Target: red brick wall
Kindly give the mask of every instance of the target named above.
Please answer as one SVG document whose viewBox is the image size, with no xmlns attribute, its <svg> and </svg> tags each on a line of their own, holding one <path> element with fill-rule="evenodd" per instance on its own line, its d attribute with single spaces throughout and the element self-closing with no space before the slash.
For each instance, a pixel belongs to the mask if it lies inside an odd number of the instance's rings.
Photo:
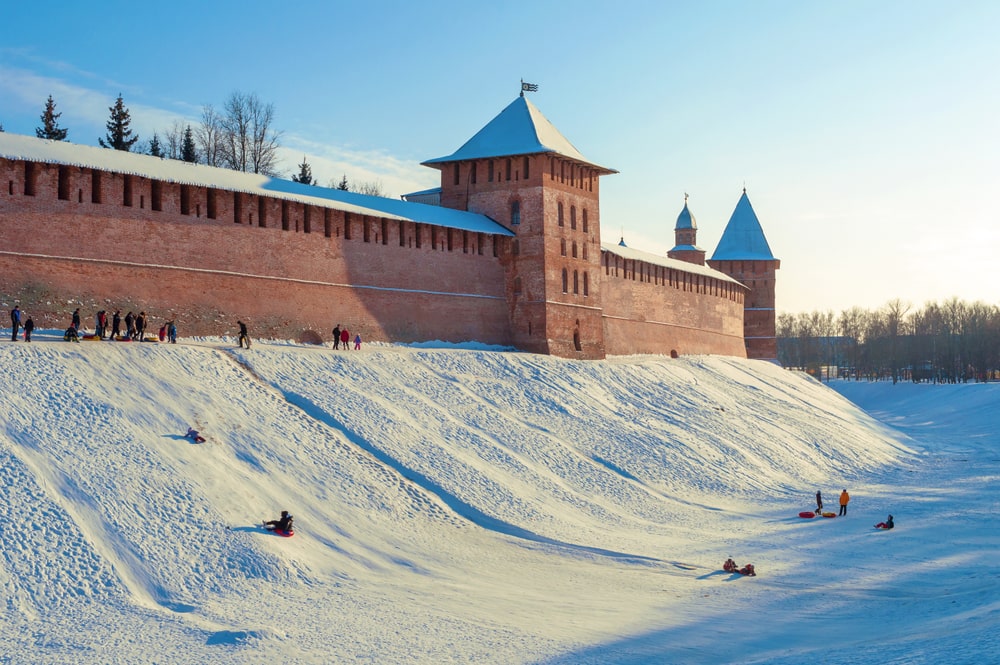
<svg viewBox="0 0 1000 665">
<path fill-rule="evenodd" d="M 745 357 L 743 334 L 743 288 L 728 282 L 659 267 L 659 274 L 654 266 L 605 254 L 605 262 L 611 261 L 605 272 L 603 285 L 605 342 L 608 354 L 618 355 L 651 353 L 660 354 L 717 354 Z"/>
<path fill-rule="evenodd" d="M 429 227 L 422 227 L 425 239 L 420 250 L 415 247 L 416 224 L 404 223 L 401 247 L 399 221 L 354 215 L 348 220 L 334 210 L 329 239 L 323 233 L 328 214 L 324 208 L 309 208 L 310 233 L 305 233 L 305 205 L 264 198 L 265 228 L 261 228 L 257 196 L 243 195 L 243 224 L 234 223 L 234 194 L 215 191 L 215 220 L 207 218 L 209 192 L 193 186 L 183 196 L 180 184 L 160 183 L 160 211 L 152 211 L 157 185 L 143 178 L 131 177 L 132 207 L 124 206 L 125 176 L 105 172 L 98 177 L 100 203 L 92 203 L 92 171 L 65 166 L 62 183 L 71 200 L 59 200 L 59 166 L 38 164 L 26 170 L 23 163 L 0 159 L 0 289 L 7 300 L 23 296 L 21 307 L 36 316 L 36 326 L 44 326 L 38 315 L 52 319 L 54 325 L 67 325 L 73 302 L 93 303 L 93 309 L 146 309 L 152 318 L 178 316 L 182 335 L 219 334 L 234 330 L 237 317 L 248 321 L 257 335 L 297 338 L 304 328 L 316 330 L 327 336 L 336 322 L 360 331 L 367 340 L 415 341 L 433 339 L 510 344 L 502 268 L 493 255 L 494 236 L 453 232 L 452 250 L 448 252 L 443 228 L 437 250 L 431 246 Z M 25 175 L 31 175 L 33 196 L 24 195 Z M 344 225 L 352 226 L 351 240 L 343 238 Z M 182 199 L 190 214 L 181 215 Z M 49 304 L 36 301 L 44 293 Z M 94 312 L 84 312 L 86 322 Z"/>
<path fill-rule="evenodd" d="M 744 315 L 744 332 L 748 357 L 756 359 L 777 359 L 775 291 L 776 270 L 781 266 L 778 259 L 769 261 L 711 261 L 710 265 L 748 286 L 750 290 L 746 297 L 746 307 Z"/>
</svg>

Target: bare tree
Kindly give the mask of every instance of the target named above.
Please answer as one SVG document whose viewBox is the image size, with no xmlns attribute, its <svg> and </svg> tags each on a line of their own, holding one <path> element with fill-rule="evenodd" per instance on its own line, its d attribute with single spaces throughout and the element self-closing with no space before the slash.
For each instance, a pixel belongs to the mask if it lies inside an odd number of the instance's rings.
<svg viewBox="0 0 1000 665">
<path fill-rule="evenodd" d="M 277 151 L 280 146 L 278 141 L 280 134 L 273 129 L 274 111 L 273 105 L 263 103 L 255 93 L 245 94 L 235 90 L 225 102 L 221 123 L 223 130 L 222 144 L 223 148 L 223 163 L 234 170 L 269 175 L 276 175 Z"/>
<path fill-rule="evenodd" d="M 223 166 L 225 163 L 223 158 L 224 152 L 223 136 L 224 132 L 222 116 L 210 105 L 205 105 L 202 110 L 201 124 L 194 131 L 195 138 L 198 144 L 199 151 L 204 163 L 210 166 Z"/>
<path fill-rule="evenodd" d="M 362 182 L 351 187 L 351 190 L 357 193 L 366 195 L 382 197 L 384 196 L 381 182 L 377 180 L 375 181 Z"/>
<path fill-rule="evenodd" d="M 184 134 L 184 125 L 178 120 L 174 120 L 171 126 L 163 132 L 163 137 L 161 145 L 163 156 L 170 159 L 181 159 Z"/>
</svg>

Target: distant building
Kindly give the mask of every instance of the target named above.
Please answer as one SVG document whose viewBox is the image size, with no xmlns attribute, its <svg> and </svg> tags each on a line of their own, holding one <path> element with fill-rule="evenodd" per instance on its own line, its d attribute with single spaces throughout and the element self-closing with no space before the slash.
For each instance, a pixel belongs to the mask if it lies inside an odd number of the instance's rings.
<svg viewBox="0 0 1000 665">
<path fill-rule="evenodd" d="M 441 187 L 387 199 L 129 153 L 0 133 L 0 293 L 33 299 L 32 312 L 60 319 L 69 302 L 140 303 L 154 316 L 178 318 L 187 334 L 222 334 L 230 319 L 250 320 L 256 336 L 296 336 L 341 324 L 373 341 L 478 341 L 573 358 L 602 358 L 609 354 L 721 354 L 774 359 L 774 271 L 778 268 L 745 191 L 708 266 L 696 241 L 697 225 L 685 202 L 675 229 L 676 245 L 666 257 L 600 241 L 599 178 L 617 172 L 587 159 L 522 95 L 455 152 L 423 163 L 441 172 Z"/>
</svg>

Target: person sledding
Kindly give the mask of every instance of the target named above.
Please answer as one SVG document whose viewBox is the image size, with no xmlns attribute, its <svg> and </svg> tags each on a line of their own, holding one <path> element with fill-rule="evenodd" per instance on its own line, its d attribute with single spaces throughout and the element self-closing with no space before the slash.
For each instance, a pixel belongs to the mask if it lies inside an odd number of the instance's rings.
<svg viewBox="0 0 1000 665">
<path fill-rule="evenodd" d="M 79 342 L 80 340 L 76 327 L 71 325 L 64 333 L 64 341 L 71 342 Z"/>
<path fill-rule="evenodd" d="M 894 517 L 890 514 L 885 522 L 881 522 L 875 525 L 875 528 L 880 529 L 888 530 L 894 528 Z"/>
<path fill-rule="evenodd" d="M 293 517 L 286 511 L 281 511 L 281 517 L 277 520 L 265 521 L 263 524 L 264 528 L 270 531 L 274 531 L 285 535 L 289 535 L 293 533 Z"/>
<path fill-rule="evenodd" d="M 199 434 L 201 433 L 193 428 L 189 427 L 185 437 L 197 443 L 204 443 L 207 439 Z"/>
<path fill-rule="evenodd" d="M 738 570 L 739 574 L 746 576 L 756 576 L 755 568 L 753 564 L 747 564 Z"/>
<path fill-rule="evenodd" d="M 739 568 L 738 566 L 732 558 L 728 558 L 723 566 L 723 570 L 727 572 L 732 573 L 737 572 Z"/>
</svg>

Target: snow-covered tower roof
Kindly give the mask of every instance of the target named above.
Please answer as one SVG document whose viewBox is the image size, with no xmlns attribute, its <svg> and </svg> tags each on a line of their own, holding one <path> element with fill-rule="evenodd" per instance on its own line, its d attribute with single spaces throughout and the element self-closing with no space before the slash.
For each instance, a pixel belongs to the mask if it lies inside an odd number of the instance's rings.
<svg viewBox="0 0 1000 665">
<path fill-rule="evenodd" d="M 429 166 L 451 162 L 544 153 L 554 153 L 566 158 L 591 166 L 606 174 L 617 173 L 617 171 L 595 164 L 583 156 L 525 96 L 519 96 L 455 152 L 448 156 L 428 160 L 422 163 Z"/>
<path fill-rule="evenodd" d="M 727 225 L 712 257 L 711 261 L 768 260 L 775 260 L 761 226 L 744 188 L 743 192 Z"/>
</svg>

